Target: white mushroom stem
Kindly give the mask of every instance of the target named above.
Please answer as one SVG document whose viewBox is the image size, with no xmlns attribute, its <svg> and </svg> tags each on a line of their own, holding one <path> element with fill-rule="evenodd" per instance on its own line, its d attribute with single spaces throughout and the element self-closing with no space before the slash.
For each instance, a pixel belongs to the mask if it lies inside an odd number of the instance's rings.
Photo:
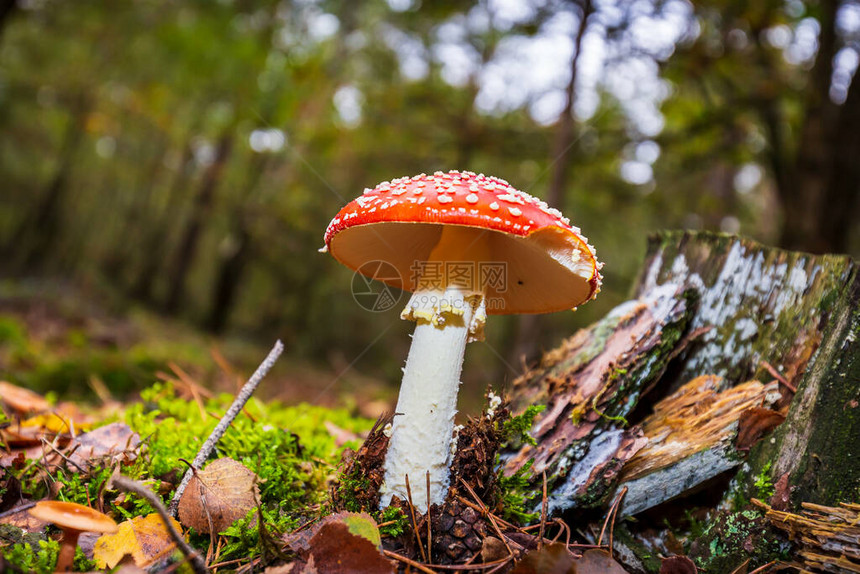
<svg viewBox="0 0 860 574">
<path fill-rule="evenodd" d="M 443 290 L 437 286 L 426 286 L 415 291 L 401 316 L 416 322 L 392 425 L 391 438 L 386 456 L 384 482 L 380 490 L 380 508 L 388 506 L 393 495 L 407 501 L 406 476 L 409 478 L 412 503 L 421 512 L 426 512 L 429 505 L 443 503 L 449 487 L 449 467 L 452 455 L 451 445 L 462 365 L 466 343 L 483 337 L 483 327 L 486 317 L 483 293 L 448 284 Z M 475 244 L 474 232 L 455 227 L 452 233 L 445 232 L 429 260 L 442 260 L 454 243 L 459 243 L 461 259 L 447 259 L 465 261 L 464 250 L 473 257 L 487 256 L 486 248 L 480 240 Z M 429 471 L 430 501 L 427 497 L 427 475 Z"/>
</svg>

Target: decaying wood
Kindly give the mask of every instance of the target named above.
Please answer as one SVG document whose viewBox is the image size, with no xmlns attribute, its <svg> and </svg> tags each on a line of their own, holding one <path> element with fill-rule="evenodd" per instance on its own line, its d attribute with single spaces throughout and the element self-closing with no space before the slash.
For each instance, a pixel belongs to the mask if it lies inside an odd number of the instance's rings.
<svg viewBox="0 0 860 574">
<path fill-rule="evenodd" d="M 742 415 L 751 409 L 774 405 L 780 396 L 777 381 L 766 384 L 754 380 L 720 392 L 723 378 L 711 375 L 704 375 L 692 380 L 670 396 L 656 404 L 653 413 L 641 424 L 648 443 L 624 465 L 620 480 L 628 490 L 621 509 L 622 515 L 634 514 L 687 491 L 690 487 L 739 465 L 742 459 L 734 440 Z"/>
<path fill-rule="evenodd" d="M 546 408 L 536 421 L 531 433 L 538 445 L 524 445 L 506 461 L 505 472 L 512 475 L 531 459 L 533 476 L 540 477 L 545 471 L 550 487 L 548 503 L 550 513 L 576 506 L 587 506 L 601 503 L 611 492 L 621 465 L 645 444 L 640 428 L 625 428 L 625 418 L 636 406 L 639 396 L 653 385 L 663 372 L 667 363 L 685 344 L 682 337 L 692 312 L 693 293 L 669 288 L 660 288 L 639 299 L 620 305 L 601 321 L 565 342 L 561 350 L 546 356 L 540 370 L 525 375 L 514 383 L 513 410 L 520 410 L 531 404 L 544 404 Z"/>
<path fill-rule="evenodd" d="M 629 490 L 622 512 L 631 514 L 668 500 L 738 465 L 752 445 L 787 416 L 771 440 L 757 442 L 748 455 L 753 477 L 767 461 L 774 461 L 775 479 L 788 472 L 793 489 L 804 488 L 804 499 L 831 502 L 837 494 L 860 491 L 860 459 L 855 448 L 860 432 L 860 282 L 857 265 L 848 257 L 811 255 L 770 248 L 745 239 L 712 233 L 669 232 L 653 237 L 632 301 L 622 304 L 596 325 L 579 332 L 544 357 L 540 367 L 516 380 L 511 399 L 514 414 L 531 404 L 547 405 L 531 430 L 538 444 L 522 447 L 507 458 L 505 472 L 512 473 L 532 459 L 535 477 L 546 471 L 551 487 L 550 512 L 603 503 L 622 477 Z M 674 431 L 681 444 L 669 444 L 672 416 L 660 418 L 659 411 L 644 422 L 645 431 L 624 421 L 646 394 L 656 389 L 648 400 L 682 401 L 698 376 L 714 376 L 703 398 L 721 414 L 707 425 L 707 436 Z M 825 500 L 809 495 L 815 481 L 821 482 L 821 467 L 838 477 L 839 488 L 830 489 Z M 687 421 L 706 422 L 709 415 L 694 410 L 683 415 Z M 665 367 L 675 357 L 672 369 Z"/>
<path fill-rule="evenodd" d="M 855 572 L 860 573 L 860 504 L 843 503 L 838 507 L 831 507 L 808 503 L 802 503 L 803 511 L 799 514 L 775 510 L 762 502 L 753 499 L 754 504 L 766 512 L 766 519 L 776 528 L 784 531 L 788 534 L 794 548 L 796 561 L 786 564 L 806 573 Z"/>
</svg>

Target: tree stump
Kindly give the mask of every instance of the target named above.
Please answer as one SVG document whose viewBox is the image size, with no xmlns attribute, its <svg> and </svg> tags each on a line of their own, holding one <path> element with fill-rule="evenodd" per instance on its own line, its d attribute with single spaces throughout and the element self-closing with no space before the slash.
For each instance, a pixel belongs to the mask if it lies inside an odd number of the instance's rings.
<svg viewBox="0 0 860 574">
<path fill-rule="evenodd" d="M 860 341 L 860 279 L 856 262 L 845 256 L 816 256 L 768 247 L 746 239 L 714 233 L 668 232 L 653 236 L 632 300 L 620 305 L 601 321 L 581 331 L 544 356 L 539 366 L 515 381 L 510 402 L 515 413 L 532 404 L 547 405 L 531 429 L 538 445 L 524 445 L 505 454 L 505 472 L 511 474 L 532 460 L 532 475 L 536 485 L 546 472 L 550 513 L 605 504 L 621 482 L 627 489 L 621 513 L 634 514 L 690 491 L 700 484 L 743 463 L 751 447 L 749 462 L 753 476 L 770 460 L 776 478 L 784 478 L 795 506 L 802 500 L 828 504 L 860 498 Z"/>
</svg>

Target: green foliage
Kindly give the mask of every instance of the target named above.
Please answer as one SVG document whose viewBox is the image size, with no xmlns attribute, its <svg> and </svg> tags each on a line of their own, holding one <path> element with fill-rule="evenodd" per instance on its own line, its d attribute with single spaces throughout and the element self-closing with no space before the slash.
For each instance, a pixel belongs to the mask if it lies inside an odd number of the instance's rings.
<svg viewBox="0 0 860 574">
<path fill-rule="evenodd" d="M 277 541 L 282 534 L 294 529 L 299 525 L 299 521 L 295 516 L 276 509 L 268 509 L 260 507 L 253 509 L 243 518 L 236 521 L 222 533 L 228 540 L 221 552 L 224 560 L 252 558 L 274 552 L 278 546 Z"/>
<path fill-rule="evenodd" d="M 379 528 L 379 532 L 384 536 L 394 537 L 398 536 L 404 532 L 408 526 L 409 522 L 405 513 L 399 507 L 389 506 L 379 512 L 376 518 Z"/>
<path fill-rule="evenodd" d="M 545 410 L 546 405 L 529 405 L 522 414 L 510 418 L 503 423 L 502 432 L 503 434 L 502 441 L 505 448 L 518 448 L 519 445 L 525 444 L 536 445 L 535 439 L 529 433 L 538 414 Z"/>
<path fill-rule="evenodd" d="M 38 540 L 38 549 L 26 543 L 18 543 L 1 549 L 3 557 L 11 567 L 16 568 L 22 572 L 29 572 L 41 574 L 53 572 L 59 553 L 59 543 L 54 540 Z"/>
<path fill-rule="evenodd" d="M 371 483 L 364 471 L 359 465 L 355 465 L 350 468 L 348 472 L 342 472 L 339 476 L 337 482 L 337 498 L 345 511 L 352 512 L 358 512 L 372 510 L 367 508 L 362 494 L 370 491 Z"/>
<path fill-rule="evenodd" d="M 540 493 L 531 482 L 531 469 L 533 460 L 529 460 L 524 466 L 511 476 L 505 477 L 500 469 L 498 473 L 498 483 L 501 494 L 501 512 L 504 519 L 523 525 L 530 524 L 539 518 L 539 512 L 529 512 L 528 508 L 533 508 L 534 504 Z"/>
<path fill-rule="evenodd" d="M 300 521 L 320 513 L 328 479 L 334 470 L 343 448 L 359 446 L 352 442 L 339 448 L 323 422 L 330 421 L 339 427 L 356 433 L 370 429 L 372 421 L 353 417 L 344 410 L 333 410 L 306 404 L 283 406 L 276 402 L 266 403 L 253 399 L 246 405 L 245 413 L 239 414 L 216 447 L 216 457 L 229 457 L 242 463 L 259 477 L 261 510 L 252 512 L 224 532 L 231 540 L 222 553 L 224 559 L 264 554 L 268 539 L 294 528 Z M 202 412 L 197 403 L 177 398 L 171 383 L 158 383 L 142 392 L 143 402 L 128 408 L 125 421 L 144 438 L 147 448 L 140 470 L 141 476 L 162 477 L 186 467 L 179 459 L 191 460 L 218 422 L 216 418 Z M 203 408 L 206 413 L 223 413 L 233 400 L 232 396 L 224 394 L 207 401 Z"/>
<path fill-rule="evenodd" d="M 768 500 L 774 493 L 774 487 L 771 466 L 772 468 L 772 462 L 768 461 L 763 467 L 760 473 L 756 477 L 754 484 L 758 498 L 762 500 Z"/>
<path fill-rule="evenodd" d="M 76 549 L 73 564 L 74 571 L 83 572 L 93 572 L 97 570 L 97 565 L 95 561 L 87 558 L 80 546 Z"/>
</svg>

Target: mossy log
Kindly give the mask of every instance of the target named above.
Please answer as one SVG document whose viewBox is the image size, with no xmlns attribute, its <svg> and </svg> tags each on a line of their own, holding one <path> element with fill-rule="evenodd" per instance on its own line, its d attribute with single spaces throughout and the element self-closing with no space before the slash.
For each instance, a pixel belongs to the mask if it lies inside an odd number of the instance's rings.
<svg viewBox="0 0 860 574">
<path fill-rule="evenodd" d="M 741 416 L 750 412 L 750 392 L 726 392 L 753 379 L 770 389 L 771 412 L 755 419 L 780 422 L 788 414 L 773 440 L 761 441 L 750 457 L 754 470 L 773 458 L 779 471 L 793 473 L 792 486 L 831 489 L 818 484 L 838 475 L 842 495 L 852 488 L 855 500 L 860 494 L 860 407 L 860 360 L 857 353 L 859 284 L 857 266 L 849 257 L 808 255 L 771 248 L 746 239 L 711 233 L 668 232 L 653 237 L 632 299 L 546 355 L 539 367 L 516 381 L 511 398 L 514 412 L 534 403 L 548 406 L 532 427 L 537 446 L 526 445 L 507 456 L 506 472 L 513 472 L 532 460 L 536 480 L 545 472 L 550 486 L 549 505 L 551 511 L 602 504 L 614 490 L 627 460 L 637 472 L 625 472 L 626 496 L 622 512 L 632 514 L 666 501 L 743 462 L 748 444 L 739 449 L 735 437 Z M 639 416 L 660 399 L 671 400 L 690 381 L 706 374 L 717 378 L 708 391 L 723 416 L 710 441 L 691 431 L 684 451 L 655 462 L 634 458 L 638 450 L 658 436 L 646 437 L 638 426 L 629 426 L 624 417 Z M 651 419 L 644 425 L 665 439 L 667 430 Z M 844 466 L 832 475 L 817 475 L 816 467 L 830 472 L 840 458 Z M 828 452 L 827 435 L 840 438 Z M 635 410 L 644 397 L 648 404 Z"/>
</svg>

